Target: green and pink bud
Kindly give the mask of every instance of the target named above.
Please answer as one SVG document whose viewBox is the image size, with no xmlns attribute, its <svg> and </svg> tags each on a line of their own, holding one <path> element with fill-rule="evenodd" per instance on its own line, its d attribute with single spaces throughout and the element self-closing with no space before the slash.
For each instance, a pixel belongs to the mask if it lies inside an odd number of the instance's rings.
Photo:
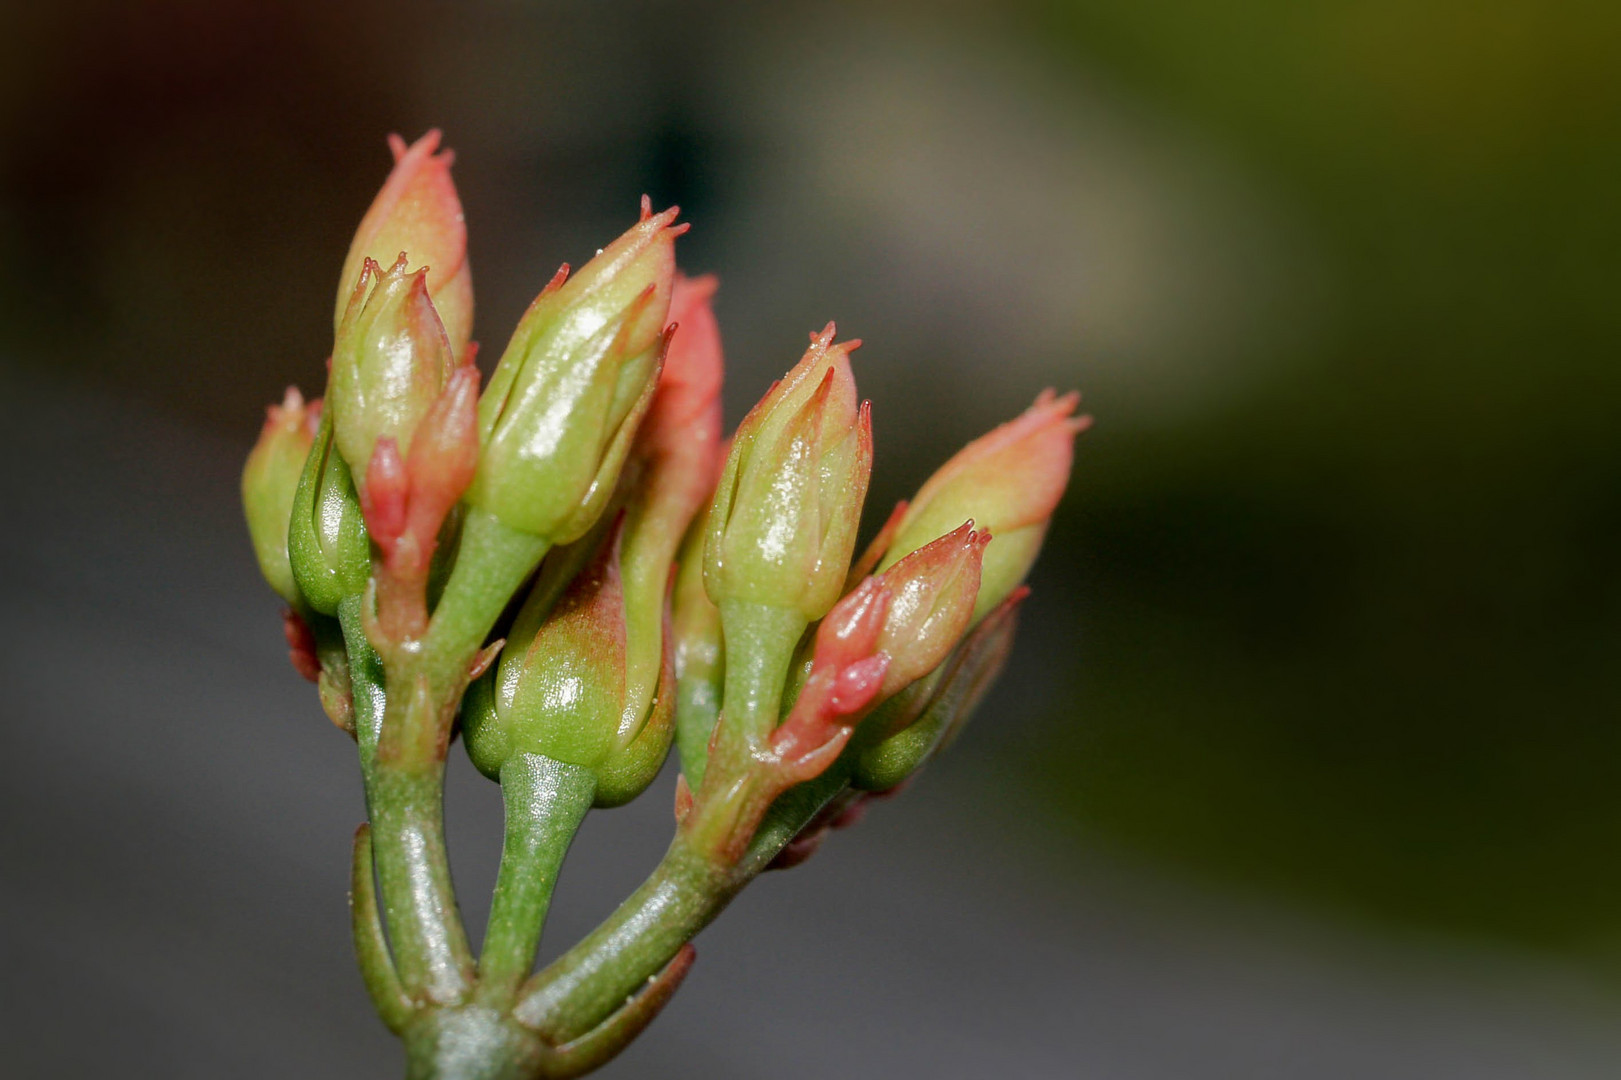
<svg viewBox="0 0 1621 1080">
<path fill-rule="evenodd" d="M 326 406 L 332 418 L 338 449 L 356 474 L 362 492 L 374 449 L 380 440 L 392 440 L 400 457 L 408 456 L 415 430 L 439 397 L 455 364 L 455 354 L 428 293 L 426 270 L 408 272 L 403 255 L 387 270 L 366 258 L 337 334 L 330 369 Z"/>
<path fill-rule="evenodd" d="M 307 407 L 296 386 L 287 388 L 282 404 L 269 406 L 265 423 L 245 465 L 241 481 L 241 493 L 250 536 L 262 574 L 273 590 L 291 606 L 303 606 L 288 556 L 288 531 L 299 481 L 317 429 L 321 407 L 320 400 Z"/>
<path fill-rule="evenodd" d="M 454 354 L 460 359 L 471 335 L 473 304 L 471 277 L 466 255 L 466 232 L 462 207 L 450 174 L 454 153 L 439 150 L 441 132 L 433 129 L 408 147 L 397 134 L 388 140 L 396 164 L 363 219 L 352 242 L 341 274 L 334 318 L 335 329 L 340 328 L 366 259 L 390 267 L 404 254 L 411 270 L 426 270 L 426 287 L 443 323 Z"/>
<path fill-rule="evenodd" d="M 536 754 L 590 771 L 596 779 L 596 805 L 617 806 L 633 798 L 650 783 L 662 763 L 673 729 L 673 676 L 667 656 L 661 664 L 657 685 L 659 703 L 632 728 L 623 723 L 627 697 L 626 663 L 630 636 L 621 563 L 622 518 L 592 561 L 578 575 L 554 605 L 542 604 L 534 593 L 518 614 L 496 667 L 469 690 L 463 712 L 463 728 L 470 757 L 483 773 L 498 780 L 502 765 L 519 753 Z"/>
<path fill-rule="evenodd" d="M 643 219 L 570 278 L 566 265 L 532 304 L 521 321 L 480 402 L 479 417 L 483 454 L 467 500 L 513 530 L 563 545 L 585 535 L 606 507 L 653 396 L 667 339 L 665 327 L 675 275 L 674 241 L 687 227 L 673 224 L 677 208 L 652 216 L 644 198 Z"/>
<path fill-rule="evenodd" d="M 421 636 L 427 625 L 427 586 L 432 561 L 445 520 L 471 481 L 478 461 L 477 410 L 479 372 L 472 363 L 459 366 L 419 423 L 408 456 L 403 458 L 393 437 L 380 437 L 372 454 L 360 498 L 368 532 L 380 555 L 376 570 L 378 623 L 385 640 L 398 643 Z"/>
<path fill-rule="evenodd" d="M 891 658 L 880 693 L 880 700 L 890 698 L 939 666 L 947 658 L 969 628 L 980 587 L 982 557 L 992 538 L 987 531 L 973 529 L 973 522 L 966 522 L 901 559 L 878 577 L 892 597 L 877 647 Z"/>
<path fill-rule="evenodd" d="M 822 618 L 839 598 L 848 569 L 872 463 L 870 408 L 858 400 L 848 357 L 859 341 L 834 344 L 832 323 L 813 342 L 803 358 L 751 411 L 735 434 L 715 498 L 705 556 L 705 579 L 711 597 L 722 609 L 739 602 L 794 612 L 807 623 Z"/>
<path fill-rule="evenodd" d="M 1073 416 L 1080 397 L 1073 393 L 1058 397 L 1048 390 L 1022 416 L 1002 425 L 964 447 L 926 482 L 909 505 L 879 566 L 885 570 L 930 541 L 971 520 L 993 537 L 983 556 L 980 594 L 973 613 L 976 621 L 1002 602 L 1022 581 L 1039 552 L 1049 520 L 1066 487 L 1072 463 L 1074 436 L 1088 425 L 1090 418 Z"/>
<path fill-rule="evenodd" d="M 669 316 L 675 327 L 650 408 L 636 437 L 634 480 L 626 506 L 621 555 L 627 629 L 626 694 L 621 736 L 632 740 L 647 722 L 664 672 L 668 637 L 666 625 L 672 581 L 672 563 L 695 515 L 712 495 L 720 468 L 722 353 L 718 329 L 709 302 L 716 286 L 712 276 L 695 280 L 677 275 Z"/>
<path fill-rule="evenodd" d="M 1011 652 L 1019 608 L 1029 590 L 1021 585 L 987 614 L 957 648 L 935 679 L 928 680 L 929 696 L 922 705 L 916 720 L 899 732 L 863 750 L 856 758 L 852 786 L 872 793 L 893 791 L 956 737 L 1001 672 Z"/>
</svg>

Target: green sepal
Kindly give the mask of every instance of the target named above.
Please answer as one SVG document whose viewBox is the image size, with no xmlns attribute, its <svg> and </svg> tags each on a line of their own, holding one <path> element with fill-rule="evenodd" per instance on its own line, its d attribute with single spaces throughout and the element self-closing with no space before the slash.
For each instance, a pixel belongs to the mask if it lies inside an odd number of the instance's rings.
<svg viewBox="0 0 1621 1080">
<path fill-rule="evenodd" d="M 289 558 L 298 588 L 313 610 L 326 615 L 336 615 L 339 603 L 346 597 L 361 594 L 371 573 L 369 542 L 362 513 L 349 468 L 335 448 L 330 415 L 324 414 L 299 481 L 289 527 L 288 544 Z"/>
</svg>

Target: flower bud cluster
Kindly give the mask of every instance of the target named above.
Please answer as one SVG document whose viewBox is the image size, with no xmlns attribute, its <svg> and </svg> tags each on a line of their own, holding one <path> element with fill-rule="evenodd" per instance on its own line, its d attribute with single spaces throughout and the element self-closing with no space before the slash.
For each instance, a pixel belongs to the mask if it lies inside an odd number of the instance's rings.
<svg viewBox="0 0 1621 1080">
<path fill-rule="evenodd" d="M 508 817 L 526 812 L 515 786 L 549 776 L 584 810 L 627 803 L 647 787 L 678 740 L 677 846 L 730 889 L 781 855 L 779 866 L 805 856 L 830 826 L 853 821 L 868 798 L 894 790 L 953 739 L 1006 662 L 1027 575 L 1069 479 L 1078 397 L 1044 392 L 1025 413 L 965 446 L 890 516 L 858 559 L 854 551 L 873 462 L 872 408 L 859 397 L 851 358 L 860 341 L 838 341 L 831 321 L 722 442 L 723 356 L 712 277 L 688 278 L 676 270 L 677 208 L 655 214 L 644 196 L 639 220 L 573 274 L 565 264 L 526 309 L 482 392 L 471 339 L 473 300 L 461 206 L 437 130 L 410 145 L 390 139 L 396 165 L 357 230 L 339 281 L 325 408 L 291 390 L 270 414 L 242 474 L 243 503 L 259 568 L 289 609 L 283 626 L 294 667 L 319 683 L 328 714 L 357 737 L 369 786 L 379 762 L 412 767 L 412 782 L 439 775 L 457 722 L 472 762 L 508 792 Z M 411 918 L 453 909 L 438 893 L 430 904 L 388 906 L 390 939 L 399 912 L 402 948 L 445 949 L 445 995 L 473 971 L 454 935 L 412 937 Z M 527 963 L 515 943 L 500 984 L 513 993 Z M 492 916 L 499 933 L 520 944 L 525 933 Z M 379 888 L 401 887 L 380 863 Z"/>
</svg>

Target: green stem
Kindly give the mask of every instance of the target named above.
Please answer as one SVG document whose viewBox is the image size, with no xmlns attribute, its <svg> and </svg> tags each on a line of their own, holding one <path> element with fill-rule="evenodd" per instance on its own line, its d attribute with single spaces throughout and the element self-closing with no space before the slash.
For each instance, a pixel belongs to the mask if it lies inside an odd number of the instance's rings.
<svg viewBox="0 0 1621 1080">
<path fill-rule="evenodd" d="M 509 528 L 487 511 L 470 507 L 463 524 L 457 558 L 423 640 L 420 671 L 426 675 L 436 698 L 460 690 L 468 665 L 512 597 L 539 564 L 550 545 L 546 539 Z"/>
<path fill-rule="evenodd" d="M 651 876 L 598 928 L 525 985 L 512 1015 L 521 1023 L 539 1033 L 550 1045 L 562 1045 L 587 1033 L 624 1003 L 641 985 L 664 968 L 686 942 L 711 921 L 742 886 L 726 868 L 717 867 L 689 848 L 679 833 Z"/>
<path fill-rule="evenodd" d="M 368 785 L 375 859 L 386 920 L 401 981 L 411 995 L 444 1005 L 462 1000 L 473 981 L 473 961 L 453 891 L 443 829 L 443 760 L 418 763 L 395 761 L 379 755 Z"/>
<path fill-rule="evenodd" d="M 788 792 L 771 808 L 743 859 L 734 867 L 718 866 L 691 846 L 680 830 L 663 859 L 644 883 L 589 935 L 524 985 L 512 1015 L 556 1046 L 587 1033 L 672 960 L 681 947 L 712 921 L 844 785 L 847 775 L 838 764 L 830 774 Z"/>
<path fill-rule="evenodd" d="M 520 752 L 502 766 L 500 776 L 506 816 L 504 844 L 489 922 L 479 963 L 478 1003 L 504 1010 L 512 1005 L 520 982 L 529 974 L 561 863 L 578 828 L 592 805 L 597 781 L 590 771 L 536 754 Z"/>
<path fill-rule="evenodd" d="M 757 744 L 777 725 L 784 686 L 795 648 L 808 623 L 798 611 L 744 601 L 726 601 L 720 606 L 725 643 L 724 710 L 720 723 L 744 735 L 748 746 Z"/>
<path fill-rule="evenodd" d="M 382 661 L 367 639 L 362 624 L 363 595 L 351 595 L 338 603 L 338 618 L 347 652 L 351 695 L 356 741 L 359 748 L 363 775 L 370 775 L 382 728 L 386 705 Z"/>
<path fill-rule="evenodd" d="M 363 824 L 355 832 L 350 895 L 352 932 L 363 980 L 377 1012 L 387 1027 L 397 1035 L 403 1033 L 414 1012 L 414 1004 L 401 985 L 390 954 L 379 916 L 373 879 L 374 871 L 373 852 L 369 825 Z"/>
</svg>

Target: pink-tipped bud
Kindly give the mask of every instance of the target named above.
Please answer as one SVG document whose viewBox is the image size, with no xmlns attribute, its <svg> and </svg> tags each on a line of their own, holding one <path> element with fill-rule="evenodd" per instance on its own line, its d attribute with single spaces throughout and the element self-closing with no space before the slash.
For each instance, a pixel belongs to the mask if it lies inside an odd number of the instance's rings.
<svg viewBox="0 0 1621 1080">
<path fill-rule="evenodd" d="M 444 520 L 472 479 L 478 456 L 476 410 L 480 374 L 471 363 L 459 366 L 420 422 L 408 460 L 402 460 L 393 438 L 379 438 L 369 463 L 360 497 L 368 533 L 383 558 L 378 573 L 378 622 L 393 641 L 418 636 L 426 627 L 426 586 L 431 562 Z"/>
<path fill-rule="evenodd" d="M 453 351 L 459 357 L 471 334 L 473 300 L 470 271 L 466 256 L 466 233 L 462 207 L 450 174 L 454 156 L 450 151 L 439 151 L 441 132 L 433 129 L 408 147 L 397 134 L 388 139 L 396 164 L 363 219 L 352 242 L 341 274 L 335 313 L 335 327 L 341 325 L 355 283 L 367 258 L 388 267 L 404 252 L 412 269 L 427 268 L 427 289 L 442 320 Z"/>
<path fill-rule="evenodd" d="M 753 409 L 735 434 L 710 514 L 710 531 L 705 552 L 705 583 L 716 604 L 737 601 L 796 612 L 812 622 L 827 613 L 839 596 L 848 568 L 871 467 L 872 451 L 869 407 L 858 402 L 848 355 L 860 342 L 833 344 L 834 326 L 829 324 L 794 368 Z"/>
<path fill-rule="evenodd" d="M 561 271 L 531 305 L 521 321 L 480 402 L 480 427 L 485 450 L 468 500 L 513 528 L 562 545 L 583 536 L 606 508 L 642 417 L 650 405 L 666 342 L 664 331 L 675 274 L 673 240 L 686 230 L 674 224 L 676 207 L 657 215 L 648 214 L 571 278 Z"/>
<path fill-rule="evenodd" d="M 981 581 L 981 560 L 991 537 L 987 531 L 975 531 L 968 521 L 955 530 L 927 544 L 897 562 L 880 577 L 892 597 L 878 647 L 891 658 L 881 693 L 886 699 L 935 669 L 950 653 L 969 627 Z"/>
<path fill-rule="evenodd" d="M 338 449 L 358 477 L 362 494 L 365 490 L 364 476 L 379 439 L 392 438 L 401 457 L 407 457 L 417 427 L 439 396 L 455 363 L 455 354 L 429 296 L 425 271 L 408 272 L 403 257 L 385 271 L 370 259 L 365 260 L 339 329 L 331 364 L 326 408 L 331 412 Z"/>
<path fill-rule="evenodd" d="M 288 533 L 298 484 L 315 435 L 320 409 L 320 401 L 308 408 L 296 387 L 288 387 L 281 405 L 271 405 L 259 437 L 244 466 L 241 485 L 244 510 L 254 550 L 264 577 L 282 599 L 293 606 L 302 603 L 289 560 Z"/>
<path fill-rule="evenodd" d="M 651 715 L 669 644 L 665 627 L 672 561 L 695 514 L 712 495 L 720 466 L 722 354 L 718 328 L 709 303 L 716 284 L 712 276 L 695 280 L 677 275 L 669 315 L 677 329 L 671 339 L 649 410 L 641 425 L 633 453 L 637 460 L 636 479 L 628 500 L 621 551 L 627 628 L 626 702 L 621 725 L 622 742 L 636 738 Z"/>
<path fill-rule="evenodd" d="M 966 445 L 925 483 L 913 500 L 880 567 L 889 568 L 906 555 L 971 519 L 994 536 L 983 556 L 980 594 L 974 610 L 975 621 L 1006 598 L 1025 576 L 1038 553 L 1050 517 L 1066 487 L 1072 462 L 1074 436 L 1088 425 L 1090 418 L 1073 416 L 1080 397 L 1073 393 L 1058 397 L 1048 390 L 1022 415 Z"/>
<path fill-rule="evenodd" d="M 879 695 L 891 657 L 878 649 L 893 596 L 881 580 L 872 577 L 836 604 L 817 630 L 810 674 L 786 720 L 770 734 L 770 748 L 776 760 L 777 781 L 785 787 L 817 777 L 836 759 L 851 736 L 856 719 Z"/>
</svg>

